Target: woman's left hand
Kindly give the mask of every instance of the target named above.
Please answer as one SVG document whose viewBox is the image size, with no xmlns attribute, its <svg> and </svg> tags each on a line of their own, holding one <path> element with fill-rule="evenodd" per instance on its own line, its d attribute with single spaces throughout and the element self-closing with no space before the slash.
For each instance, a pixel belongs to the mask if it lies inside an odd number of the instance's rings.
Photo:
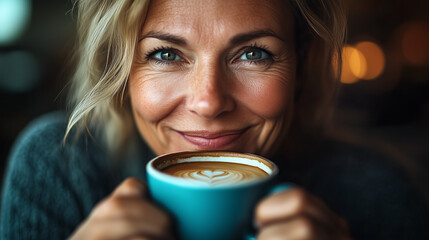
<svg viewBox="0 0 429 240">
<path fill-rule="evenodd" d="M 255 218 L 256 224 L 259 229 L 258 240 L 273 239 L 279 239 L 321 240 L 325 239 L 334 240 L 350 240 L 348 226 L 345 220 L 332 212 L 322 200 L 300 188 L 294 187 L 292 189 L 271 195 L 260 202 L 256 209 Z"/>
</svg>

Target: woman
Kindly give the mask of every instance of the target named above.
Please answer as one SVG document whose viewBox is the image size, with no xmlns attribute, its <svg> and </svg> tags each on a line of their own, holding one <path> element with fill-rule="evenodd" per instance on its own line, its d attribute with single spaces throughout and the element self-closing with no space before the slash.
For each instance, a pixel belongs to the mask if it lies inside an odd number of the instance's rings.
<svg viewBox="0 0 429 240">
<path fill-rule="evenodd" d="M 81 0 L 77 2 L 79 35 L 78 63 L 70 96 L 73 110 L 66 125 L 61 114 L 50 115 L 33 124 L 20 139 L 11 156 L 4 193 L 2 215 L 2 238 L 7 239 L 136 239 L 174 239 L 173 222 L 166 213 L 147 199 L 144 171 L 144 164 L 156 155 L 185 150 L 225 150 L 255 153 L 269 157 L 279 163 L 283 179 L 294 182 L 297 186 L 264 199 L 256 206 L 254 219 L 258 239 L 351 239 L 346 219 L 350 221 L 352 236 L 358 239 L 380 239 L 403 230 L 419 229 L 427 220 L 416 215 L 420 206 L 404 179 L 395 178 L 395 194 L 406 199 L 391 202 L 392 208 L 379 206 L 387 211 L 404 203 L 417 205 L 407 209 L 411 214 L 409 223 L 380 223 L 376 209 L 373 220 L 361 211 L 366 207 L 377 206 L 380 199 L 353 201 L 363 186 L 351 181 L 362 169 L 350 172 L 350 166 L 360 160 L 356 148 L 345 146 L 340 148 L 343 153 L 325 147 L 333 144 L 318 139 L 336 87 L 332 59 L 339 54 L 344 37 L 345 19 L 339 1 L 281 1 L 232 0 L 224 1 L 172 0 L 134 1 L 130 0 L 98 1 Z M 371 161 L 380 155 L 365 152 L 369 171 L 384 176 L 384 166 Z M 392 178 L 373 178 L 358 177 L 357 181 L 364 185 L 374 180 L 384 183 Z M 344 168 L 337 159 L 354 155 Z M 310 145 L 317 158 L 299 150 Z M 396 168 L 388 166 L 387 172 L 396 172 Z M 369 186 L 369 196 L 377 197 Z M 356 204 L 354 210 L 349 211 L 350 204 Z"/>
</svg>

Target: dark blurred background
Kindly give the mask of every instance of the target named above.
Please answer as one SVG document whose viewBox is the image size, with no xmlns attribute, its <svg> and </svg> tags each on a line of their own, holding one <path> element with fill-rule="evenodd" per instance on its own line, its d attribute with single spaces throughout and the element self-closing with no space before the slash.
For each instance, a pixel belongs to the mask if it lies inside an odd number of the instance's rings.
<svg viewBox="0 0 429 240">
<path fill-rule="evenodd" d="M 64 109 L 65 104 L 65 93 L 61 93 L 70 75 L 69 65 L 67 65 L 75 39 L 75 19 L 70 11 L 73 7 L 71 0 L 0 0 L 0 105 L 1 109 L 0 118 L 0 177 L 2 177 L 10 149 L 16 137 L 31 120 L 40 115 L 58 109 Z"/>
<path fill-rule="evenodd" d="M 363 142 L 391 153 L 408 171 L 417 185 L 420 185 L 426 198 L 429 199 L 429 133 L 429 13 L 429 0 L 346 0 L 349 7 L 349 20 L 348 45 L 344 48 L 342 86 L 339 102 L 332 123 L 331 131 L 352 141 Z M 0 132 L 0 177 L 2 178 L 10 148 L 19 133 L 31 120 L 40 115 L 58 109 L 65 109 L 65 92 L 62 92 L 70 76 L 71 67 L 68 63 L 72 54 L 72 49 L 75 39 L 75 18 L 73 17 L 71 0 L 0 0 L 0 101 L 1 105 Z"/>
</svg>

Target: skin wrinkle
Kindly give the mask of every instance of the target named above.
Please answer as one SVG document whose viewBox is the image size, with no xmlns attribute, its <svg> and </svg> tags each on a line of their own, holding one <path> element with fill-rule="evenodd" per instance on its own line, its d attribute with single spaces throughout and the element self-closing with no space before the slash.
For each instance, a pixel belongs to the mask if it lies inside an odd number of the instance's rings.
<svg viewBox="0 0 429 240">
<path fill-rule="evenodd" d="M 291 114 L 295 73 L 295 60 L 293 40 L 293 17 L 290 12 L 277 10 L 284 9 L 283 2 L 277 1 L 260 6 L 260 1 L 247 1 L 241 5 L 240 1 L 233 0 L 221 4 L 213 3 L 194 6 L 192 1 L 151 1 L 150 10 L 141 34 L 144 38 L 139 42 L 136 56 L 131 70 L 129 88 L 133 112 L 139 131 L 157 154 L 187 150 L 195 150 L 199 148 L 187 142 L 174 131 L 204 131 L 235 130 L 250 127 L 238 142 L 234 142 L 224 150 L 241 151 L 263 154 L 267 153 L 289 124 Z M 253 46 L 265 48 L 274 54 L 273 60 L 265 60 L 257 64 L 239 58 L 244 48 Z M 181 59 L 171 64 L 158 63 L 147 57 L 153 49 L 173 48 Z M 266 11 L 276 12 L 267 17 Z M 253 7 L 258 12 L 248 12 Z M 240 12 L 240 14 L 230 14 L 230 11 Z M 278 24 L 286 22 L 290 24 Z"/>
</svg>

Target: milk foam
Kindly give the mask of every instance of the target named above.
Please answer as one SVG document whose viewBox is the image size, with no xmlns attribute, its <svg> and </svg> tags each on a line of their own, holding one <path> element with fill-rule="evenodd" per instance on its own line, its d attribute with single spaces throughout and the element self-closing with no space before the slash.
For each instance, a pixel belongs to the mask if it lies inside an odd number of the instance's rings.
<svg viewBox="0 0 429 240">
<path fill-rule="evenodd" d="M 256 167 L 242 164 L 222 162 L 185 162 L 168 167 L 162 171 L 164 172 L 177 177 L 183 178 L 208 184 L 212 185 L 225 184 L 235 184 L 241 182 L 253 180 L 261 178 L 268 176 L 268 174 L 262 170 Z"/>
<path fill-rule="evenodd" d="M 233 183 L 239 183 L 237 182 L 243 181 L 244 177 L 241 173 L 237 172 L 228 171 L 228 172 L 217 170 L 214 171 L 210 170 L 201 170 L 203 171 L 185 172 L 178 177 L 180 177 L 192 179 L 198 181 L 205 182 L 211 184 Z M 175 176 L 179 176 L 177 175 L 175 174 Z"/>
</svg>

